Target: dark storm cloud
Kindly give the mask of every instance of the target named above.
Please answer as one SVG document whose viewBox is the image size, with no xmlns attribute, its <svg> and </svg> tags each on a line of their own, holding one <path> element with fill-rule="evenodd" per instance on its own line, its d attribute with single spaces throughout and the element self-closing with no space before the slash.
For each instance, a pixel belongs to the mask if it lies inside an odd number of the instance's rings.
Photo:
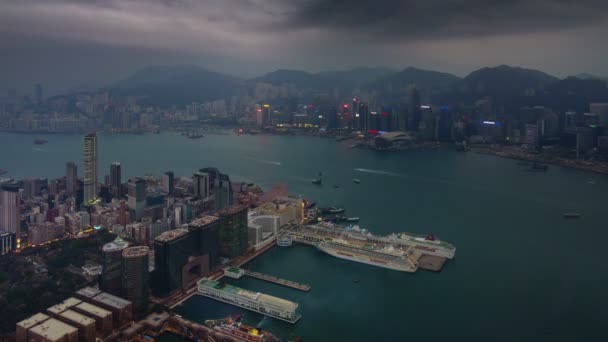
<svg viewBox="0 0 608 342">
<path fill-rule="evenodd" d="M 583 71 L 608 74 L 604 58 L 608 51 L 605 38 L 608 32 L 608 0 L 311 0 L 0 0 L 0 36 L 3 50 L 0 56 L 0 88 L 9 87 L 18 81 L 24 84 L 48 80 L 61 88 L 68 85 L 58 84 L 66 73 L 78 74 L 80 80 L 103 80 L 107 82 L 143 65 L 186 62 L 197 64 L 220 71 L 250 76 L 281 68 L 312 70 L 342 69 L 364 65 L 382 65 L 401 68 L 409 65 L 452 72 L 462 75 L 485 65 L 511 64 L 538 68 L 561 75 Z M 65 58 L 80 63 L 62 63 Z M 32 63 L 40 72 L 32 73 Z"/>
<path fill-rule="evenodd" d="M 606 20 L 608 16 L 608 1 L 604 0 L 427 0 L 310 0 L 301 2 L 297 9 L 290 14 L 285 24 L 292 27 L 311 28 L 325 27 L 329 29 L 362 33 L 380 38 L 400 39 L 423 38 L 469 37 L 519 33 L 542 32 L 588 26 Z"/>
</svg>

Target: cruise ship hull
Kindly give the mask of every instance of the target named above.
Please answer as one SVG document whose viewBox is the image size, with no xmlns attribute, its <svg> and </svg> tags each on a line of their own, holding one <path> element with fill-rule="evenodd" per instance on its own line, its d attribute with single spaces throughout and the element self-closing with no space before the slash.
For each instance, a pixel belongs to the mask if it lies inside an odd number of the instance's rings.
<svg viewBox="0 0 608 342">
<path fill-rule="evenodd" d="M 339 258 L 356 262 L 390 269 L 398 271 L 407 272 L 416 272 L 417 268 L 408 267 L 404 265 L 401 265 L 382 260 L 376 259 L 363 255 L 358 255 L 354 252 L 352 253 L 340 251 L 334 249 L 330 247 L 324 246 L 317 244 L 316 248 L 323 252 L 333 256 Z"/>
</svg>

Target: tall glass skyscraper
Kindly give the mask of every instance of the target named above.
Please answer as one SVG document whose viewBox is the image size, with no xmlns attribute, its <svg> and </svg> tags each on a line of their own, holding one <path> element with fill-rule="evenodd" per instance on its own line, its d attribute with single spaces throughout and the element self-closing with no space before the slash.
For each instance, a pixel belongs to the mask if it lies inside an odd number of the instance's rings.
<svg viewBox="0 0 608 342">
<path fill-rule="evenodd" d="M 114 197 L 119 197 L 122 195 L 121 190 L 121 164 L 118 162 L 114 162 L 111 164 L 110 171 L 110 189 Z"/>
<path fill-rule="evenodd" d="M 136 220 L 141 220 L 145 208 L 146 202 L 146 184 L 144 179 L 138 178 L 131 178 L 128 183 L 128 203 L 129 209 L 134 211 Z"/>
<path fill-rule="evenodd" d="M 91 203 L 96 198 L 97 182 L 97 139 L 95 133 L 92 133 L 85 136 L 83 150 L 83 169 L 84 203 L 87 204 Z"/>
</svg>

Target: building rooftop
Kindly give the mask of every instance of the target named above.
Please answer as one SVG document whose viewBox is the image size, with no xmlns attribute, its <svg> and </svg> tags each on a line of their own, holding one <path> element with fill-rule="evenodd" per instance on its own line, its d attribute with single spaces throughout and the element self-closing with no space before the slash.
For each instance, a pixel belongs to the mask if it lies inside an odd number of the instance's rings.
<svg viewBox="0 0 608 342">
<path fill-rule="evenodd" d="M 283 308 L 285 310 L 290 311 L 294 311 L 298 308 L 299 304 L 294 302 L 289 301 L 281 298 L 268 295 L 264 294 L 260 294 L 259 299 L 259 301 Z"/>
<path fill-rule="evenodd" d="M 79 290 L 75 293 L 77 294 L 87 298 L 92 298 L 96 296 L 102 292 L 98 289 L 91 287 L 86 287 L 84 288 Z"/>
<path fill-rule="evenodd" d="M 159 236 L 155 238 L 155 241 L 162 242 L 167 242 L 172 241 L 180 237 L 186 235 L 189 231 L 186 229 L 180 228 L 172 230 L 168 231 L 167 231 L 163 233 Z"/>
<path fill-rule="evenodd" d="M 247 206 L 243 205 L 231 205 L 220 210 L 219 213 L 221 215 L 231 215 L 242 211 L 247 210 Z"/>
<path fill-rule="evenodd" d="M 188 226 L 192 228 L 197 228 L 205 226 L 210 224 L 219 220 L 219 217 L 207 215 L 200 218 L 195 219 L 191 221 Z"/>
<path fill-rule="evenodd" d="M 81 303 L 82 301 L 76 298 L 72 297 L 71 297 L 58 304 L 48 308 L 47 311 L 54 314 L 58 314 L 67 310 L 72 307 L 77 305 Z"/>
<path fill-rule="evenodd" d="M 95 320 L 86 316 L 71 310 L 66 310 L 60 314 L 60 316 L 65 318 L 75 323 L 75 324 L 79 324 L 83 326 L 86 326 L 95 324 Z"/>
<path fill-rule="evenodd" d="M 113 241 L 108 243 L 103 246 L 103 252 L 119 251 L 124 249 L 128 247 L 129 243 L 125 241 L 121 238 L 119 236 Z"/>
<path fill-rule="evenodd" d="M 107 317 L 112 315 L 112 313 L 111 312 L 94 305 L 90 304 L 91 303 L 82 302 L 82 303 L 74 307 L 85 312 L 89 313 L 94 316 L 99 317 Z"/>
<path fill-rule="evenodd" d="M 51 317 L 43 313 L 38 313 L 28 318 L 17 323 L 17 326 L 27 329 L 44 321 L 45 321 Z"/>
<path fill-rule="evenodd" d="M 149 247 L 145 246 L 135 246 L 137 247 L 132 247 L 124 249 L 122 253 L 123 258 L 135 258 L 147 256 L 149 252 Z"/>
<path fill-rule="evenodd" d="M 51 318 L 31 328 L 29 331 L 43 337 L 48 341 L 57 341 L 62 339 L 65 335 L 77 333 L 78 329 L 72 326 L 53 318 Z"/>
<path fill-rule="evenodd" d="M 93 298 L 93 300 L 97 302 L 102 303 L 110 307 L 121 310 L 130 305 L 131 303 L 130 301 L 104 292 L 103 292 Z"/>
</svg>

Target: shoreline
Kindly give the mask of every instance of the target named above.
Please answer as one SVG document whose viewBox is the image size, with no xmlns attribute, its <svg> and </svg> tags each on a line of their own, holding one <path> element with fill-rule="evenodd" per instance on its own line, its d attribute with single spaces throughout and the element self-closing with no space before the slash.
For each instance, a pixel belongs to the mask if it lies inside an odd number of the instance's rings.
<svg viewBox="0 0 608 342">
<path fill-rule="evenodd" d="M 569 159 L 565 159 L 560 157 L 550 158 L 544 157 L 541 155 L 531 155 L 518 151 L 501 150 L 499 151 L 493 150 L 489 148 L 479 148 L 474 152 L 481 154 L 490 155 L 509 159 L 533 162 L 537 162 L 545 164 L 560 166 L 574 169 L 589 172 L 605 175 L 608 175 L 608 163 L 598 163 Z"/>
</svg>

